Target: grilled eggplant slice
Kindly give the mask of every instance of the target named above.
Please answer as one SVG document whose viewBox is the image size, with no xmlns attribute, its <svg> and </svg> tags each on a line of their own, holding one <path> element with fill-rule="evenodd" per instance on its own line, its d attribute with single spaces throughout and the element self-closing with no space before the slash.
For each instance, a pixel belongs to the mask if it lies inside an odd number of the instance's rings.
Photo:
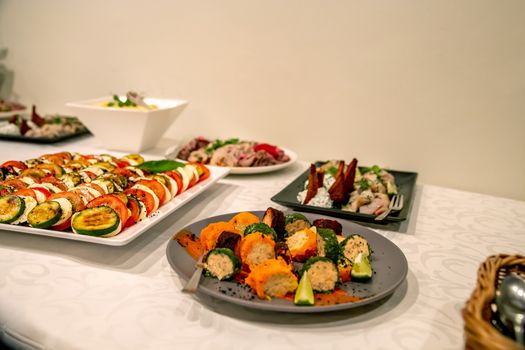
<svg viewBox="0 0 525 350">
<path fill-rule="evenodd" d="M 286 232 L 285 227 L 285 216 L 283 212 L 274 208 L 269 207 L 266 211 L 261 221 L 273 229 L 274 229 L 277 234 L 279 240 L 283 240 Z"/>
</svg>

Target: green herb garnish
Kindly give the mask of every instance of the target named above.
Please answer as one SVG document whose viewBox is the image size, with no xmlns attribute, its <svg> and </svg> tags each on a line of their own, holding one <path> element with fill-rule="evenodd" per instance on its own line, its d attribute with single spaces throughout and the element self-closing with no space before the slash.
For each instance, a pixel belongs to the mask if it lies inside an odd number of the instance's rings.
<svg viewBox="0 0 525 350">
<path fill-rule="evenodd" d="M 369 183 L 365 178 L 361 178 L 360 182 L 359 180 L 359 185 L 360 189 L 364 191 L 364 190 L 368 190 L 370 188 L 370 184 Z"/>
<path fill-rule="evenodd" d="M 328 169 L 327 172 L 334 177 L 336 176 L 338 169 L 337 167 L 332 167 Z"/>
<path fill-rule="evenodd" d="M 151 173 L 156 173 L 174 170 L 180 167 L 184 167 L 186 165 L 183 163 L 172 160 L 158 160 L 156 161 L 147 161 L 136 166 L 137 168 L 145 170 Z"/>
<path fill-rule="evenodd" d="M 377 165 L 373 165 L 371 169 L 377 176 L 380 176 L 381 172 L 381 168 Z"/>
<path fill-rule="evenodd" d="M 239 142 L 239 138 L 232 138 L 224 141 L 218 139 L 216 140 L 210 145 L 206 148 L 205 152 L 209 155 L 213 154 L 213 152 L 217 149 L 226 145 L 233 144 L 238 144 Z"/>
</svg>

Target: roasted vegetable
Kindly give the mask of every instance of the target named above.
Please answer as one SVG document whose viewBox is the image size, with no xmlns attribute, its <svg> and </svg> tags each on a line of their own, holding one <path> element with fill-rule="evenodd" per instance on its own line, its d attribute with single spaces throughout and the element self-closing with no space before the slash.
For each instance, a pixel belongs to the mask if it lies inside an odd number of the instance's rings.
<svg viewBox="0 0 525 350">
<path fill-rule="evenodd" d="M 100 207 L 89 208 L 74 214 L 72 218 L 72 228 L 75 233 L 94 236 L 102 236 L 109 237 L 119 233 L 122 225 L 119 216 L 115 210 L 106 206 L 98 206 Z"/>
<path fill-rule="evenodd" d="M 317 228 L 317 255 L 323 257 L 325 256 L 336 263 L 339 256 L 340 250 L 339 244 L 337 240 L 336 235 L 332 229 L 324 228 Z"/>
<path fill-rule="evenodd" d="M 345 162 L 340 160 L 334 183 L 330 187 L 328 191 L 330 196 L 334 203 L 341 203 L 346 202 L 348 198 L 348 194 L 345 187 L 344 176 L 344 170 Z"/>
<path fill-rule="evenodd" d="M 337 263 L 337 266 L 340 278 L 341 283 L 347 282 L 351 280 L 351 276 L 352 266 L 352 262 L 343 256 L 339 256 Z"/>
<path fill-rule="evenodd" d="M 301 276 L 306 273 L 307 273 L 313 289 L 315 291 L 327 293 L 333 291 L 336 285 L 339 281 L 339 275 L 337 267 L 333 261 L 329 258 L 316 256 L 308 259 L 303 266 L 301 272 Z"/>
<path fill-rule="evenodd" d="M 315 165 L 316 164 L 310 164 L 310 169 L 308 181 L 308 186 L 306 195 L 303 203 L 301 204 L 308 204 L 311 199 L 314 198 L 317 193 L 318 189 L 323 185 L 318 183 L 317 169 Z"/>
<path fill-rule="evenodd" d="M 206 276 L 212 277 L 216 278 L 220 280 L 224 280 L 232 278 L 241 268 L 241 262 L 231 249 L 227 248 L 214 248 L 207 254 L 204 266 Z"/>
<path fill-rule="evenodd" d="M 48 228 L 58 223 L 62 215 L 62 209 L 59 202 L 55 201 L 47 201 L 37 205 L 28 215 L 27 220 L 30 226 L 37 228 Z"/>
<path fill-rule="evenodd" d="M 5 224 L 11 223 L 17 220 L 24 212 L 25 208 L 25 204 L 24 200 L 20 197 L 15 195 L 8 195 L 0 197 L 0 223 L 7 223 Z"/>
<path fill-rule="evenodd" d="M 238 233 L 234 232 L 227 231 L 223 231 L 217 238 L 217 242 L 215 246 L 217 248 L 227 248 L 233 251 L 233 252 L 237 252 L 239 247 L 238 247 L 242 237 L 242 235 Z"/>
<path fill-rule="evenodd" d="M 274 229 L 277 234 L 279 239 L 284 239 L 285 235 L 285 216 L 283 212 L 279 210 L 269 207 L 266 211 L 261 221 L 266 224 L 273 229 Z"/>
<path fill-rule="evenodd" d="M 260 221 L 259 217 L 258 217 L 252 213 L 248 212 L 243 212 L 236 214 L 234 217 L 229 220 L 230 223 L 234 225 L 235 228 L 241 232 L 243 232 L 246 227 L 247 226 L 251 224 L 260 222 Z"/>
<path fill-rule="evenodd" d="M 312 226 L 314 226 L 318 228 L 326 228 L 330 229 L 334 231 L 336 235 L 338 235 L 342 234 L 342 226 L 338 221 L 329 219 L 317 219 L 313 221 Z"/>
</svg>

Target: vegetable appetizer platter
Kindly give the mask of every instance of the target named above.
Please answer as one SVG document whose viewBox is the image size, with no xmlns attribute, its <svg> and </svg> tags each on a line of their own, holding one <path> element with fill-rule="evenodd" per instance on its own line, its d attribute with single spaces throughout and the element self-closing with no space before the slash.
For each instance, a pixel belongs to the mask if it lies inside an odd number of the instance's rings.
<svg viewBox="0 0 525 350">
<path fill-rule="evenodd" d="M 311 164 L 309 168 L 278 193 L 271 198 L 271 200 L 282 205 L 298 210 L 317 213 L 354 220 L 374 222 L 374 218 L 387 210 L 393 195 L 403 195 L 405 204 L 400 211 L 390 213 L 381 223 L 392 223 L 407 220 L 414 195 L 417 177 L 417 173 L 393 170 L 387 170 L 375 165 L 371 167 L 358 167 L 356 158 L 346 165 L 344 161 L 328 161 Z"/>
<path fill-rule="evenodd" d="M 189 280 L 194 271 L 196 262 L 201 256 L 204 273 L 199 285 L 198 291 L 229 302 L 256 309 L 297 313 L 309 313 L 333 311 L 361 307 L 391 295 L 405 279 L 408 271 L 407 261 L 401 250 L 389 240 L 369 229 L 348 221 L 329 219 L 320 215 L 292 212 L 286 214 L 273 208 L 262 211 L 233 213 L 213 217 L 193 223 L 176 234 L 167 246 L 167 258 L 172 267 L 182 279 Z"/>
<path fill-rule="evenodd" d="M 143 157 L 137 154 L 127 155 L 119 158 L 106 154 L 91 154 L 87 155 L 67 152 L 41 155 L 42 156 L 24 161 L 12 160 L 0 164 L 0 230 L 12 231 L 117 246 L 127 244 L 174 211 L 211 186 L 222 177 L 226 176 L 229 170 L 196 163 L 182 163 L 170 160 L 144 161 Z"/>
<path fill-rule="evenodd" d="M 177 159 L 188 161 L 196 161 L 206 164 L 231 168 L 231 174 L 257 174 L 275 171 L 289 166 L 297 160 L 297 155 L 292 151 L 272 144 L 250 141 L 244 141 L 237 138 L 233 138 L 222 140 L 218 139 L 210 140 L 203 137 L 196 137 L 185 144 L 179 149 L 175 151 Z"/>
</svg>

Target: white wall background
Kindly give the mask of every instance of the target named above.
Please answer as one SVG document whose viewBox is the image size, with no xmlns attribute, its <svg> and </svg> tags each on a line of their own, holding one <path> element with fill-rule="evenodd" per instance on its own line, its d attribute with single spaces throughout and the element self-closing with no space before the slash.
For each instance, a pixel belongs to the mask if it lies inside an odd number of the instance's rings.
<svg viewBox="0 0 525 350">
<path fill-rule="evenodd" d="M 153 96 L 189 99 L 190 106 L 164 136 L 177 139 L 198 135 L 214 137 L 239 136 L 243 138 L 269 141 L 293 149 L 305 160 L 358 157 L 360 164 L 379 164 L 393 168 L 420 172 L 419 182 L 439 185 L 525 200 L 525 0 L 437 0 L 359 1 L 312 0 L 134 1 L 0 0 L 0 46 L 7 46 L 10 51 L 6 64 L 15 71 L 15 91 L 23 102 L 37 104 L 41 112 L 66 112 L 65 102 L 135 89 Z"/>
</svg>

